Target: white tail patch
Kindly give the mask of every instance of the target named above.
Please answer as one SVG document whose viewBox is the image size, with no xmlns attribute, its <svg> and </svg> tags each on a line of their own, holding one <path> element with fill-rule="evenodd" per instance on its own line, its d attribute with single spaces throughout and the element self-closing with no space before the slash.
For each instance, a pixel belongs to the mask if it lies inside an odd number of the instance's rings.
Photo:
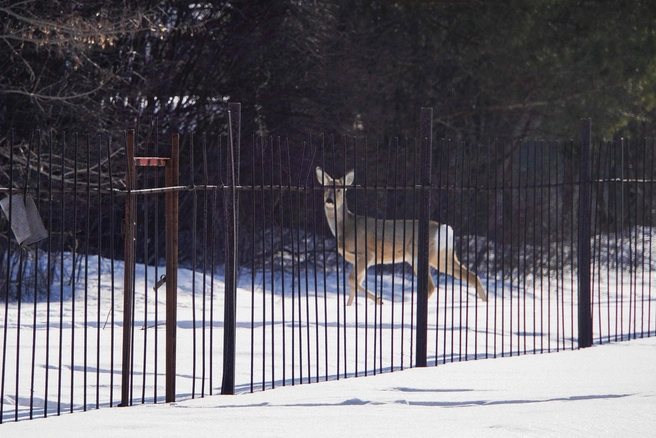
<svg viewBox="0 0 656 438">
<path fill-rule="evenodd" d="M 454 234 L 453 230 L 450 226 L 442 224 L 439 228 L 438 232 L 435 237 L 436 247 L 439 253 L 447 248 L 453 251 L 454 247 Z"/>
</svg>

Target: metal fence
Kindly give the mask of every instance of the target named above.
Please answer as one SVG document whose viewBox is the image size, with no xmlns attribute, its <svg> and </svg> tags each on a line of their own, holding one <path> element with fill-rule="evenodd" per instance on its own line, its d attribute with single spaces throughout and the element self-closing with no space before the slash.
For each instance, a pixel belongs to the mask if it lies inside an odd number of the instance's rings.
<svg viewBox="0 0 656 438">
<path fill-rule="evenodd" d="M 99 408 L 257 390 L 366 375 L 449 362 L 557 351 L 656 334 L 656 308 L 651 290 L 656 260 L 652 240 L 655 228 L 654 141 L 590 142 L 590 125 L 583 123 L 581 140 L 561 142 L 543 141 L 492 142 L 486 145 L 432 139 L 431 111 L 422 111 L 419 139 L 378 141 L 342 136 L 314 136 L 296 144 L 287 139 L 244 137 L 239 130 L 239 105 L 232 105 L 226 137 L 210 141 L 202 136 L 162 136 L 128 132 L 123 139 L 35 132 L 28 143 L 5 137 L 0 145 L 0 189 L 5 195 L 0 223 L 0 286 L 1 318 L 0 422 Z M 438 290 L 427 298 L 429 263 L 455 268 L 452 258 L 447 264 L 428 258 L 431 239 L 439 247 L 456 253 L 462 265 L 480 276 L 488 301 L 481 300 L 473 287 L 451 275 L 430 270 Z M 341 192 L 354 215 L 380 219 L 362 222 L 364 241 L 350 240 L 347 228 L 331 230 L 324 197 L 329 189 L 328 204 Z M 348 307 L 349 276 L 353 268 L 362 270 L 362 258 L 350 264 L 340 250 L 357 253 L 369 248 L 368 266 L 376 254 L 395 253 L 394 262 L 369 267 L 361 282 L 382 305 L 358 292 Z M 430 219 L 450 226 L 454 235 L 434 233 Z M 178 172 L 168 164 L 179 146 L 181 157 Z M 177 279 L 165 266 L 178 257 Z M 171 235 L 171 208 L 180 215 Z M 353 169 L 353 182 L 339 179 Z M 320 175 L 334 176 L 333 184 Z"/>
</svg>

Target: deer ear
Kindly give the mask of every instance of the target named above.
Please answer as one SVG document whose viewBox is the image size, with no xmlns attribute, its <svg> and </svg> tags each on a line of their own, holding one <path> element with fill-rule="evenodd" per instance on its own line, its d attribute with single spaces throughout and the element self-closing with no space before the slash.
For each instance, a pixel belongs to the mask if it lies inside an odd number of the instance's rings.
<svg viewBox="0 0 656 438">
<path fill-rule="evenodd" d="M 354 170 L 349 170 L 351 171 L 347 172 L 343 179 L 344 181 L 344 185 L 348 186 L 353 184 L 354 180 Z"/>
<path fill-rule="evenodd" d="M 318 180 L 320 184 L 324 185 L 324 186 L 332 184 L 332 178 L 320 167 L 316 167 L 316 172 L 317 180 Z"/>
</svg>

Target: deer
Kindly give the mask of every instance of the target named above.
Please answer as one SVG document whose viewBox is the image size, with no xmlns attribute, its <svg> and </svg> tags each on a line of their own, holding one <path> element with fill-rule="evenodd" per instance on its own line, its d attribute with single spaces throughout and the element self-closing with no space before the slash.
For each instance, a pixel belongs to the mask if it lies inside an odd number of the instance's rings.
<svg viewBox="0 0 656 438">
<path fill-rule="evenodd" d="M 324 188 L 324 209 L 327 221 L 333 235 L 336 239 L 338 252 L 353 268 L 348 276 L 349 294 L 347 306 L 352 306 L 357 289 L 378 304 L 382 304 L 382 298 L 375 295 L 362 285 L 368 268 L 380 264 L 388 264 L 400 262 L 410 263 L 416 277 L 418 262 L 418 220 L 406 220 L 380 219 L 352 213 L 348 208 L 345 195 L 347 188 L 353 185 L 355 176 L 354 170 L 350 170 L 340 179 L 334 179 L 320 167 L 316 167 L 316 176 L 319 182 Z M 461 265 L 454 251 L 454 232 L 450 226 L 429 220 L 429 265 L 441 272 L 464 281 L 476 289 L 477 295 L 483 302 L 487 301 L 486 291 L 478 275 Z M 430 271 L 428 275 L 429 297 L 437 290 Z"/>
</svg>

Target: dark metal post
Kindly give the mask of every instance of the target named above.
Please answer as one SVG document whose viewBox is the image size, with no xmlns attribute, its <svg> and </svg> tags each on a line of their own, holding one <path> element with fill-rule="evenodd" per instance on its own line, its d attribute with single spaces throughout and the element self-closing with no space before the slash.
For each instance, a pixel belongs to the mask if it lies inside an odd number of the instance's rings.
<svg viewBox="0 0 656 438">
<path fill-rule="evenodd" d="M 433 112 L 432 108 L 421 108 L 420 135 L 421 158 L 420 181 L 421 188 L 418 225 L 417 282 L 417 317 L 416 340 L 416 367 L 427 367 L 428 323 L 428 278 L 430 274 L 429 259 L 429 222 L 431 193 L 429 189 L 431 182 L 432 140 L 432 128 Z"/>
<path fill-rule="evenodd" d="M 240 180 L 240 157 L 241 145 L 240 141 L 241 131 L 241 103 L 229 103 L 230 125 L 230 130 L 231 140 L 234 144 L 234 170 L 235 184 L 238 185 Z M 236 209 L 238 220 L 238 209 Z"/>
<path fill-rule="evenodd" d="M 130 382 L 132 355 L 133 304 L 134 284 L 134 251 L 135 229 L 135 201 L 130 191 L 134 189 L 135 183 L 135 164 L 134 160 L 135 148 L 135 130 L 128 130 L 126 137 L 127 168 L 126 183 L 127 194 L 125 203 L 124 256 L 124 289 L 123 312 L 123 327 L 121 400 L 120 406 L 130 406 Z"/>
<path fill-rule="evenodd" d="M 236 346 L 236 305 L 237 269 L 238 203 L 236 189 L 239 179 L 240 127 L 241 105 L 237 104 L 230 104 L 228 113 L 229 123 L 229 137 L 228 141 L 226 191 L 224 193 L 224 209 L 226 224 L 225 259 L 224 349 L 223 354 L 223 374 L 221 394 L 226 395 L 231 395 L 235 393 L 235 368 Z"/>
<path fill-rule="evenodd" d="M 165 196 L 166 260 L 166 377 L 165 381 L 166 391 L 166 403 L 174 402 L 176 395 L 176 354 L 177 332 L 177 282 L 178 260 L 178 191 L 168 191 Z M 171 187 L 179 185 L 179 134 L 173 134 L 172 141 L 171 159 L 166 167 L 166 186 Z"/>
<path fill-rule="evenodd" d="M 592 331 L 593 325 L 592 320 L 591 297 L 591 250 L 590 246 L 591 236 L 591 166 L 590 162 L 591 150 L 591 119 L 581 119 L 581 155 L 579 185 L 578 234 L 578 324 L 578 336 L 579 348 L 591 347 L 593 338 Z"/>
</svg>

